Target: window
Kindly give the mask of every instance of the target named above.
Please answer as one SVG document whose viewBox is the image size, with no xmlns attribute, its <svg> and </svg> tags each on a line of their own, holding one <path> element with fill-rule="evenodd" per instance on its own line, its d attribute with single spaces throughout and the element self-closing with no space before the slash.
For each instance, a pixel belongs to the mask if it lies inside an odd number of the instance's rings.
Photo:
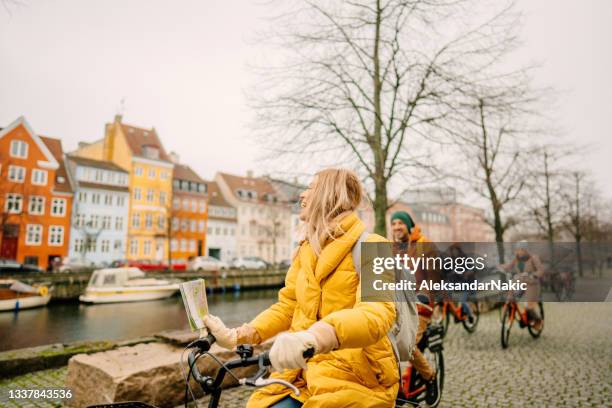
<svg viewBox="0 0 612 408">
<path fill-rule="evenodd" d="M 6 213 L 20 213 L 22 210 L 22 206 L 23 198 L 21 194 L 10 193 L 6 195 L 5 208 Z"/>
<path fill-rule="evenodd" d="M 92 193 L 92 203 L 95 204 L 100 204 L 100 194 L 98 193 Z"/>
<path fill-rule="evenodd" d="M 150 255 L 151 251 L 151 241 L 149 240 L 145 240 L 144 243 L 143 251 L 144 255 Z"/>
<path fill-rule="evenodd" d="M 114 243 L 114 250 L 116 250 L 117 251 L 122 249 L 122 245 L 123 245 L 121 240 L 115 240 Z"/>
<path fill-rule="evenodd" d="M 103 180 L 103 171 L 98 169 L 96 169 L 95 172 L 95 181 L 98 182 L 102 182 Z"/>
<path fill-rule="evenodd" d="M 196 232 L 196 220 L 191 220 L 190 223 L 190 231 L 192 232 Z"/>
<path fill-rule="evenodd" d="M 199 205 L 199 209 L 200 213 L 205 213 L 206 211 L 206 202 L 204 200 L 200 200 Z"/>
<path fill-rule="evenodd" d="M 90 219 L 89 224 L 88 222 L 90 228 L 97 228 L 98 226 L 99 215 L 92 214 L 91 216 L 90 214 Z"/>
<path fill-rule="evenodd" d="M 136 167 L 135 170 L 135 175 L 138 176 L 142 176 L 143 174 L 143 168 L 141 167 Z"/>
<path fill-rule="evenodd" d="M 108 240 L 102 240 L 101 243 L 101 252 L 104 253 L 108 253 L 110 248 L 110 241 Z"/>
<path fill-rule="evenodd" d="M 172 220 L 172 228 L 175 232 L 176 231 L 179 229 L 179 219 L 177 217 L 173 217 Z"/>
<path fill-rule="evenodd" d="M 185 211 L 189 211 L 190 201 L 187 199 L 183 199 L 183 210 Z"/>
<path fill-rule="evenodd" d="M 123 217 L 117 216 L 115 219 L 115 229 L 118 230 L 122 230 L 123 228 Z"/>
<path fill-rule="evenodd" d="M 176 198 L 174 198 L 173 201 L 173 208 L 176 210 L 180 209 L 180 199 Z"/>
<path fill-rule="evenodd" d="M 160 206 L 165 206 L 166 202 L 166 193 L 162 191 L 159 194 L 159 202 Z"/>
<path fill-rule="evenodd" d="M 181 239 L 180 244 L 180 250 L 183 251 L 187 251 L 187 240 L 185 239 Z"/>
<path fill-rule="evenodd" d="M 152 214 L 148 213 L 145 216 L 145 228 L 151 228 L 152 226 L 153 221 L 152 220 Z"/>
<path fill-rule="evenodd" d="M 42 240 L 42 225 L 36 224 L 28 224 L 26 228 L 26 245 L 40 245 Z"/>
<path fill-rule="evenodd" d="M 19 140 L 12 140 L 11 143 L 10 149 L 10 153 L 11 157 L 26 159 L 28 155 L 28 145 L 25 141 Z"/>
<path fill-rule="evenodd" d="M 94 238 L 89 238 L 87 242 L 87 251 L 90 252 L 96 252 L 97 248 L 97 240 Z"/>
<path fill-rule="evenodd" d="M 32 196 L 30 197 L 29 206 L 29 213 L 35 215 L 40 215 L 44 214 L 44 210 L 45 198 L 41 196 Z"/>
<path fill-rule="evenodd" d="M 116 205 L 121 207 L 125 205 L 125 197 L 123 196 L 119 196 L 119 194 L 116 198 Z"/>
<path fill-rule="evenodd" d="M 148 189 L 147 192 L 146 198 L 147 202 L 152 203 L 154 200 L 154 191 L 152 189 Z"/>
<path fill-rule="evenodd" d="M 107 215 L 106 215 L 102 217 L 102 229 L 110 229 L 111 227 L 111 216 Z"/>
<path fill-rule="evenodd" d="M 86 202 L 87 200 L 87 193 L 85 192 L 79 192 L 78 197 L 78 201 L 82 202 Z"/>
<path fill-rule="evenodd" d="M 207 234 L 209 235 L 213 235 L 213 231 L 212 227 L 207 227 Z"/>
<path fill-rule="evenodd" d="M 53 198 L 52 200 L 51 209 L 51 215 L 54 216 L 58 217 L 65 216 L 66 210 L 66 199 L 57 198 Z"/>
<path fill-rule="evenodd" d="M 79 253 L 83 251 L 84 247 L 84 243 L 83 239 L 78 238 L 76 239 L 75 239 L 73 248 L 75 252 Z"/>
<path fill-rule="evenodd" d="M 22 183 L 23 182 L 25 178 L 26 170 L 24 167 L 19 166 L 9 165 L 8 171 L 9 173 L 9 181 Z"/>
<path fill-rule="evenodd" d="M 113 195 L 111 194 L 106 194 L 104 198 L 104 204 L 109 206 L 112 205 L 112 201 Z"/>
<path fill-rule="evenodd" d="M 199 232 L 204 232 L 205 226 L 205 222 L 202 220 L 201 219 L 198 223 L 198 228 Z"/>
<path fill-rule="evenodd" d="M 138 213 L 134 213 L 132 216 L 132 227 L 135 228 L 139 228 L 140 226 L 140 214 Z"/>
<path fill-rule="evenodd" d="M 154 168 L 150 168 L 148 171 L 148 177 L 151 179 L 155 179 L 156 175 L 156 172 Z"/>
<path fill-rule="evenodd" d="M 176 239 L 172 239 L 171 242 L 171 250 L 173 251 L 177 251 L 178 249 L 178 240 Z"/>
<path fill-rule="evenodd" d="M 31 183 L 35 185 L 43 185 L 41 186 L 47 185 L 48 173 L 46 170 L 34 169 L 33 168 L 31 179 Z"/>
<path fill-rule="evenodd" d="M 181 222 L 181 230 L 185 232 L 188 230 L 188 219 L 182 219 Z"/>
<path fill-rule="evenodd" d="M 158 224 L 157 222 L 158 228 L 162 229 L 165 228 L 165 220 L 164 216 L 160 215 L 157 220 L 158 220 Z"/>
<path fill-rule="evenodd" d="M 137 255 L 138 251 L 138 242 L 136 239 L 132 239 L 130 240 L 129 249 L 130 255 L 134 256 Z"/>
<path fill-rule="evenodd" d="M 189 245 L 189 251 L 194 252 L 196 249 L 196 241 L 194 240 L 190 240 Z"/>
<path fill-rule="evenodd" d="M 85 214 L 80 213 L 82 214 L 77 214 L 75 217 L 75 226 L 78 227 L 84 227 L 85 225 Z"/>
<path fill-rule="evenodd" d="M 152 159 L 159 159 L 159 149 L 155 146 L 143 146 L 142 150 L 144 157 L 146 157 Z"/>
<path fill-rule="evenodd" d="M 192 212 L 196 212 L 197 210 L 197 202 L 195 199 L 191 201 L 191 210 Z"/>
<path fill-rule="evenodd" d="M 134 191 L 134 200 L 141 200 L 141 189 L 139 188 L 135 188 Z"/>
<path fill-rule="evenodd" d="M 53 225 L 49 227 L 48 244 L 51 246 L 59 246 L 63 245 L 64 237 L 64 227 L 62 226 L 57 226 Z"/>
<path fill-rule="evenodd" d="M 167 180 L 168 178 L 168 172 L 164 171 L 160 171 L 160 179 L 163 180 Z"/>
</svg>

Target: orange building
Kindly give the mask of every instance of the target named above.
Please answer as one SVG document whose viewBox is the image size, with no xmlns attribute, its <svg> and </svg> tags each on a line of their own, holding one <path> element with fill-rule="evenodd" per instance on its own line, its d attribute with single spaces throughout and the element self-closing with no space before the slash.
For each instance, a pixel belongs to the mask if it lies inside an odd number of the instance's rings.
<svg viewBox="0 0 612 408">
<path fill-rule="evenodd" d="M 173 198 L 171 214 L 171 255 L 173 262 L 184 262 L 194 256 L 201 256 L 206 254 L 206 237 L 208 212 L 207 193 L 207 184 L 188 166 L 175 163 L 173 178 Z"/>
<path fill-rule="evenodd" d="M 72 201 L 72 192 L 64 165 L 61 140 L 37 135 L 24 118 L 20 117 L 0 132 L 0 216 L 1 220 L 0 239 L 0 257 L 16 260 L 20 262 L 46 268 L 51 260 L 57 257 L 61 258 L 67 256 L 68 250 Z"/>
</svg>

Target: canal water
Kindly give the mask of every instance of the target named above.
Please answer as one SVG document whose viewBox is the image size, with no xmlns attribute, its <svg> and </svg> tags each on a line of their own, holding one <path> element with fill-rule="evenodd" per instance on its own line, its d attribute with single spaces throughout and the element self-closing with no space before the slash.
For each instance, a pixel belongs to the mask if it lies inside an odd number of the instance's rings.
<svg viewBox="0 0 612 408">
<path fill-rule="evenodd" d="M 19 312 L 0 312 L 0 351 L 56 343 L 64 343 L 83 340 L 121 340 L 152 335 L 163 330 L 182 329 L 189 329 L 181 297 L 177 294 L 171 298 L 153 301 L 89 305 L 82 304 L 77 301 L 68 303 L 51 303 L 41 308 L 20 310 Z M 218 316 L 229 326 L 237 326 L 251 319 L 274 302 L 277 297 L 278 289 L 268 290 L 208 294 L 209 312 Z"/>
</svg>

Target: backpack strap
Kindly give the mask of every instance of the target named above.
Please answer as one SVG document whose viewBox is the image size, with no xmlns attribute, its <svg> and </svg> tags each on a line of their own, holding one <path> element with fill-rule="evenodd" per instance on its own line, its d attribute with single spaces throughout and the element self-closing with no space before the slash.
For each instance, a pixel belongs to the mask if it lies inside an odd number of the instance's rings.
<svg viewBox="0 0 612 408">
<path fill-rule="evenodd" d="M 365 229 L 353 246 L 352 251 L 352 257 L 354 266 L 357 273 L 360 278 L 361 272 L 361 243 L 366 241 L 369 234 Z"/>
</svg>

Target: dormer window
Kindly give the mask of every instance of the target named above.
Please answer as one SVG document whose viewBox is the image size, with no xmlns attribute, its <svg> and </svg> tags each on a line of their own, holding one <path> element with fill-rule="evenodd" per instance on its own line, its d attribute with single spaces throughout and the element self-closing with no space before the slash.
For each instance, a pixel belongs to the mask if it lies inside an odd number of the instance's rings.
<svg viewBox="0 0 612 408">
<path fill-rule="evenodd" d="M 154 146 L 143 146 L 142 148 L 143 156 L 150 159 L 159 159 L 160 154 L 159 149 L 158 147 Z"/>
</svg>

